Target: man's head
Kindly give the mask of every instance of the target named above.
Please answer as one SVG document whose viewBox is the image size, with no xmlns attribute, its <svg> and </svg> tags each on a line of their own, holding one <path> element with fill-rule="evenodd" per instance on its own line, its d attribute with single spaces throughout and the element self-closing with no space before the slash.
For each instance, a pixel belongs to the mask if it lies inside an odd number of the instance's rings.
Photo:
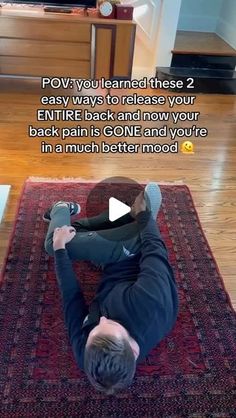
<svg viewBox="0 0 236 418">
<path fill-rule="evenodd" d="M 99 323 L 89 334 L 85 349 L 84 362 L 84 368 L 89 380 L 96 389 L 107 394 L 113 394 L 117 391 L 125 388 L 130 385 L 134 376 L 136 368 L 136 360 L 139 354 L 139 346 L 130 336 L 126 329 L 121 324 L 101 316 Z"/>
</svg>

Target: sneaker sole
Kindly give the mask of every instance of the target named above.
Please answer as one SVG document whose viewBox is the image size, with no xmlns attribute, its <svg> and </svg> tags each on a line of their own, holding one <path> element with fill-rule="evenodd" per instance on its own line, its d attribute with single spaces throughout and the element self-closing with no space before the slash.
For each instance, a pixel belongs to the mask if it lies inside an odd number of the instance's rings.
<svg viewBox="0 0 236 418">
<path fill-rule="evenodd" d="M 148 198 L 150 207 L 149 209 L 150 209 L 154 218 L 156 219 L 162 203 L 162 197 L 159 185 L 155 183 L 150 183 L 150 187 L 148 184 L 145 188 L 145 193 Z M 149 195 L 147 191 L 147 190 L 149 189 L 151 193 Z M 153 199 L 150 199 L 150 197 L 153 197 Z M 153 202 L 153 206 L 152 204 Z"/>
</svg>

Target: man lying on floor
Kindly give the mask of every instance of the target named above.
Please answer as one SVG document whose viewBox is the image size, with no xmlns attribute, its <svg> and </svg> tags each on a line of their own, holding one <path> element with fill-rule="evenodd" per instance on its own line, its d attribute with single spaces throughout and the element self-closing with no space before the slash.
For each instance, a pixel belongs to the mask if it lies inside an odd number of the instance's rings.
<svg viewBox="0 0 236 418">
<path fill-rule="evenodd" d="M 165 246 L 156 223 L 156 219 L 161 203 L 161 189 L 154 183 L 150 183 L 134 202 L 131 213 L 122 218 L 122 226 L 120 221 L 111 223 L 108 219 L 108 214 L 104 213 L 94 218 L 79 220 L 71 226 L 70 216 L 80 212 L 80 207 L 77 203 L 59 202 L 45 213 L 44 220 L 50 222 L 45 244 L 46 251 L 55 258 L 56 274 L 62 297 L 65 321 L 73 351 L 77 364 L 86 374 L 89 380 L 96 389 L 110 395 L 130 385 L 134 377 L 137 363 L 143 361 L 150 351 L 171 331 L 176 320 L 178 309 L 178 300 L 176 284 Z M 89 308 L 86 306 L 81 287 L 73 270 L 72 260 L 88 260 L 103 266 L 102 278 L 95 297 Z"/>
</svg>

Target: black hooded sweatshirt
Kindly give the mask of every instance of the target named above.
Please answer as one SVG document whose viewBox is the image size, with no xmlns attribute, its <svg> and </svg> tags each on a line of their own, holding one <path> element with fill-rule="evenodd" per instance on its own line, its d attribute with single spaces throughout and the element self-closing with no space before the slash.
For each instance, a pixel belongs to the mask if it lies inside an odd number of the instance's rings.
<svg viewBox="0 0 236 418">
<path fill-rule="evenodd" d="M 55 250 L 55 264 L 57 280 L 62 296 L 64 317 L 74 355 L 78 366 L 83 370 L 84 358 L 84 351 L 89 333 L 99 323 L 100 317 L 104 316 L 117 322 L 124 326 L 131 336 L 139 344 L 140 352 L 137 362 L 143 361 L 148 354 L 172 329 L 176 321 L 178 310 L 178 299 L 177 288 L 172 268 L 169 263 L 166 247 L 162 240 L 156 223 L 148 211 L 139 213 L 136 220 L 140 228 L 141 250 L 139 254 L 132 258 L 116 263 L 106 265 L 103 271 L 102 278 L 97 290 L 96 295 L 88 309 L 84 299 L 81 287 L 73 269 L 72 264 L 66 249 Z"/>
</svg>

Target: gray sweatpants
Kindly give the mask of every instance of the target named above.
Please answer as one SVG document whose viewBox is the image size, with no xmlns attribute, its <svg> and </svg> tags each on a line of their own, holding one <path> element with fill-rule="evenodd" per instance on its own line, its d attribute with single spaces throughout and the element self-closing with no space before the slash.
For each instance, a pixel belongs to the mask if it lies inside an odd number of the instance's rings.
<svg viewBox="0 0 236 418">
<path fill-rule="evenodd" d="M 141 244 L 138 225 L 130 215 L 127 215 L 120 220 L 114 222 L 110 222 L 108 216 L 108 212 L 104 212 L 96 217 L 81 219 L 72 224 L 77 231 L 75 236 L 66 246 L 69 256 L 73 260 L 88 260 L 96 264 L 107 264 L 126 260 L 139 253 Z M 71 226 L 71 221 L 69 208 L 57 206 L 51 210 L 51 219 L 45 241 L 45 248 L 49 255 L 54 256 L 53 245 L 53 233 L 55 228 L 66 225 Z M 98 234 L 102 229 L 102 235 Z"/>
</svg>

